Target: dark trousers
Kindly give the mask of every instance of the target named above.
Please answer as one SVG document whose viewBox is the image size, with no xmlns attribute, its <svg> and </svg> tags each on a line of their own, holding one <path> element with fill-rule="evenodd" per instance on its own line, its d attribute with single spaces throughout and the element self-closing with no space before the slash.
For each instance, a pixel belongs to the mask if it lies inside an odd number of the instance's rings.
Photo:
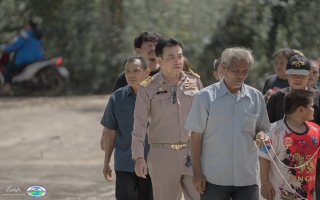
<svg viewBox="0 0 320 200">
<path fill-rule="evenodd" d="M 320 158 L 318 158 L 317 161 L 317 166 L 316 171 L 317 169 L 316 174 L 316 200 L 320 200 Z"/>
<path fill-rule="evenodd" d="M 201 194 L 200 197 L 201 200 L 230 200 L 231 197 L 232 199 L 233 200 L 259 200 L 259 189 L 258 185 L 242 186 L 223 186 L 212 184 L 208 182 L 206 182 L 206 186 L 204 194 Z"/>
<path fill-rule="evenodd" d="M 316 200 L 320 200 L 320 180 L 317 179 L 319 179 L 319 175 L 317 175 L 316 182 L 316 193 L 315 191 L 316 196 Z"/>
<path fill-rule="evenodd" d="M 20 72 L 28 65 L 23 65 L 17 66 L 13 64 L 15 63 L 11 62 L 9 63 L 5 66 L 5 72 L 4 76 L 5 80 L 6 83 L 10 83 L 11 84 L 13 76 L 16 74 L 14 73 Z"/>
<path fill-rule="evenodd" d="M 153 200 L 152 185 L 150 176 L 148 174 L 146 179 L 137 176 L 134 172 L 116 171 L 115 170 L 116 176 L 116 199 L 119 200 Z"/>
</svg>

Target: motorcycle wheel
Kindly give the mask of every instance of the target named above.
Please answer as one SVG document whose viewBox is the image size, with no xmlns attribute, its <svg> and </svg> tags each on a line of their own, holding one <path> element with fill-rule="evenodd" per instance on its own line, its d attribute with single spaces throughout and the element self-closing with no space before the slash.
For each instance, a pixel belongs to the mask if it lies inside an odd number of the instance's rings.
<svg viewBox="0 0 320 200">
<path fill-rule="evenodd" d="M 40 81 L 43 86 L 43 87 L 40 92 L 42 95 L 47 96 L 54 96 L 59 95 L 62 91 L 64 87 L 64 80 L 61 76 L 57 71 L 56 69 L 50 67 L 46 67 L 38 72 L 36 75 L 37 79 Z"/>
</svg>

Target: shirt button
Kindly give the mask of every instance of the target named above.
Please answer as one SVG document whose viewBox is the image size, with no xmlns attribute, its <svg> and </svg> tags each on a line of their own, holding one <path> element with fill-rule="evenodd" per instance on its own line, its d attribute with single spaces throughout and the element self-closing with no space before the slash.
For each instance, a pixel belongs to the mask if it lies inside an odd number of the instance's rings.
<svg viewBox="0 0 320 200">
<path fill-rule="evenodd" d="M 237 139 L 235 138 L 234 138 L 235 140 Z"/>
<path fill-rule="evenodd" d="M 233 127 L 238 127 L 236 125 Z"/>
<path fill-rule="evenodd" d="M 237 113 L 234 114 L 237 115 Z"/>
<path fill-rule="evenodd" d="M 235 152 L 237 151 L 235 150 L 234 150 Z"/>
</svg>

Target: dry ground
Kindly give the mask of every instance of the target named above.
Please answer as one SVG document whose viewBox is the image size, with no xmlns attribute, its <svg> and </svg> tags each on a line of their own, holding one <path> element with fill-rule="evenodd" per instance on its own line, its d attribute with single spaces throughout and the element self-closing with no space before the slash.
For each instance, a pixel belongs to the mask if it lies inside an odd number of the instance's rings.
<svg viewBox="0 0 320 200">
<path fill-rule="evenodd" d="M 38 199 L 51 200 L 114 200 L 114 182 L 109 183 L 104 178 L 102 173 L 104 153 L 100 149 L 100 140 L 102 128 L 100 121 L 109 97 L 108 95 L 98 96 L 60 97 L 53 98 L 37 97 L 28 98 L 22 97 L 0 98 L 0 200 L 17 200 L 34 199 L 26 194 L 25 190 L 30 186 L 39 185 L 47 189 L 48 194 Z M 9 187 L 16 190 L 8 192 Z"/>
<path fill-rule="evenodd" d="M 114 182 L 108 183 L 104 178 L 102 172 L 104 153 L 100 150 L 99 141 L 101 135 L 102 127 L 99 123 L 108 100 L 109 96 L 105 95 L 103 96 L 61 97 L 53 98 L 46 98 L 42 97 L 32 98 L 0 98 L 0 199 L 6 200 L 16 199 L 14 200 L 35 199 L 28 196 L 25 191 L 29 186 L 38 185 L 45 187 L 48 191 L 47 195 L 39 199 L 56 200 L 77 200 L 114 199 Z M 10 187 L 17 190 L 9 192 L 6 190 Z"/>
</svg>

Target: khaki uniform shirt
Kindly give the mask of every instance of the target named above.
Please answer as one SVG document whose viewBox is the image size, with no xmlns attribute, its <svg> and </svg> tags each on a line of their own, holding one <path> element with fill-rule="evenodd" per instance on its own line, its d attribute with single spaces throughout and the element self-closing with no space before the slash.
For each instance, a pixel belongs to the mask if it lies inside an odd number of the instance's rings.
<svg viewBox="0 0 320 200">
<path fill-rule="evenodd" d="M 151 77 L 149 77 L 139 85 L 136 101 L 134 115 L 134 126 L 132 134 L 132 157 L 144 157 L 144 141 L 147 131 L 148 120 L 150 123 L 148 133 L 148 137 L 149 143 L 167 143 L 171 144 L 176 143 L 189 143 L 191 131 L 184 128 L 195 94 L 201 89 L 204 88 L 198 75 L 194 73 L 181 71 L 181 78 L 176 87 L 176 103 L 172 103 L 170 100 L 172 93 L 170 89 L 172 85 L 166 81 L 161 72 Z"/>
</svg>

